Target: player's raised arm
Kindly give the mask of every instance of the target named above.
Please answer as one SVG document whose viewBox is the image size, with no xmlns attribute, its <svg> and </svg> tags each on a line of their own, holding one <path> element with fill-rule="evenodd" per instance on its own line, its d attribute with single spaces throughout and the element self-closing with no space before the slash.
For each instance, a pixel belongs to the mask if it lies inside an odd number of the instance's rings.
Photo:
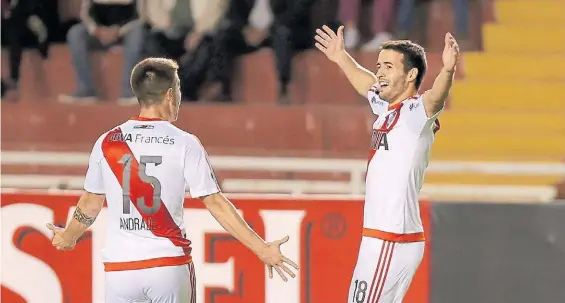
<svg viewBox="0 0 565 303">
<path fill-rule="evenodd" d="M 452 84 L 460 52 L 459 47 L 454 37 L 450 33 L 446 33 L 445 38 L 445 44 L 442 56 L 443 66 L 438 76 L 437 76 L 431 89 L 425 92 L 423 96 L 423 101 L 426 113 L 430 118 L 443 109 L 446 100 L 449 94 Z"/>
<path fill-rule="evenodd" d="M 193 136 L 190 140 L 185 157 L 185 179 L 189 187 L 191 196 L 201 198 L 206 207 L 223 228 L 235 238 L 255 253 L 269 268 L 270 275 L 272 279 L 272 268 L 274 267 L 283 280 L 287 282 L 287 278 L 284 272 L 294 278 L 295 274 L 284 264 L 286 263 L 298 270 L 298 266 L 292 261 L 283 256 L 280 250 L 280 245 L 288 241 L 288 237 L 278 241 L 267 243 L 250 227 L 240 215 L 232 203 L 221 193 L 209 161 L 205 150 L 197 138 Z"/>
<path fill-rule="evenodd" d="M 347 52 L 344 47 L 343 26 L 338 27 L 337 35 L 332 29 L 325 25 L 321 29 L 317 29 L 315 39 L 316 41 L 315 46 L 326 55 L 328 59 L 337 64 L 345 74 L 350 83 L 352 84 L 358 93 L 365 97 L 367 96 L 367 93 L 371 87 L 377 80 L 376 75 L 356 62 Z"/>
</svg>

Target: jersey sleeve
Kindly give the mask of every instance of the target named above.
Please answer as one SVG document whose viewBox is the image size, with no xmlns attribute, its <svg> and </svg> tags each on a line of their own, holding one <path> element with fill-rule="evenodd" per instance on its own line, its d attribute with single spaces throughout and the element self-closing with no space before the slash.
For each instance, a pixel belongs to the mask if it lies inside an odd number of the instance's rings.
<svg viewBox="0 0 565 303">
<path fill-rule="evenodd" d="M 206 196 L 220 192 L 220 189 L 206 152 L 199 140 L 195 136 L 191 136 L 187 145 L 184 162 L 184 177 L 189 189 L 190 195 L 194 198 Z"/>
<path fill-rule="evenodd" d="M 367 95 L 367 99 L 374 115 L 379 115 L 387 111 L 388 107 L 388 103 L 380 98 L 378 95 L 378 87 L 376 83 L 368 90 Z"/>
<path fill-rule="evenodd" d="M 407 107 L 409 115 L 412 116 L 408 120 L 409 125 L 412 130 L 417 133 L 420 133 L 424 128 L 429 127 L 433 128 L 435 133 L 437 127 L 439 130 L 439 123 L 435 121 L 443 109 L 439 111 L 429 118 L 423 103 L 423 94 L 417 98 L 411 99 L 404 105 Z"/>
<path fill-rule="evenodd" d="M 98 194 L 105 194 L 104 184 L 102 175 L 101 162 L 103 158 L 102 150 L 101 145 L 104 134 L 96 141 L 91 152 L 89 159 L 89 163 L 84 182 L 84 190 L 91 193 Z"/>
</svg>

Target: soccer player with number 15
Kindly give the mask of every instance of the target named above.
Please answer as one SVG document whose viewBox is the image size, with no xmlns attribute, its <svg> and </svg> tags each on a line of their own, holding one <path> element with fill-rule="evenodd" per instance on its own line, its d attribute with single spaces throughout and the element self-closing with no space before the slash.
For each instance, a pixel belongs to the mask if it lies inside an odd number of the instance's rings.
<svg viewBox="0 0 565 303">
<path fill-rule="evenodd" d="M 177 119 L 181 98 L 177 64 L 173 60 L 154 58 L 142 60 L 133 70 L 131 77 L 132 88 L 141 106 L 140 114 L 100 136 L 94 145 L 90 158 L 84 186 L 85 191 L 79 201 L 72 219 L 65 229 L 47 224 L 54 233 L 52 243 L 58 250 L 71 250 L 75 245 L 77 240 L 95 220 L 106 199 L 109 215 L 105 248 L 103 252 L 106 285 L 105 303 L 138 302 L 165 303 L 196 303 L 195 288 L 195 274 L 190 255 L 190 241 L 186 238 L 183 219 L 185 190 L 187 185 L 192 197 L 201 199 L 214 218 L 233 236 L 256 254 L 268 267 L 271 279 L 274 268 L 284 281 L 288 280 L 286 276 L 296 277 L 286 264 L 298 269 L 296 264 L 281 254 L 280 246 L 288 241 L 288 237 L 268 244 L 249 227 L 229 200 L 221 193 L 205 150 L 196 136 L 178 129 L 170 123 Z"/>
</svg>

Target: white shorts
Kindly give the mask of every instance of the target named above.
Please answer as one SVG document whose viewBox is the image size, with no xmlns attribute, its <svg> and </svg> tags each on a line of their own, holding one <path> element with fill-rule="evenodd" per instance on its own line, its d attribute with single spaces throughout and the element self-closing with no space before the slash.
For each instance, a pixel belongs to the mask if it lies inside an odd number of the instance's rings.
<svg viewBox="0 0 565 303">
<path fill-rule="evenodd" d="M 137 270 L 111 271 L 105 273 L 105 303 L 136 303 L 140 302 L 147 303 L 196 303 L 194 265 L 191 263 L 186 265 L 158 267 Z"/>
<path fill-rule="evenodd" d="M 423 257 L 425 242 L 416 242 L 404 243 L 385 241 L 379 239 L 363 236 L 361 243 L 358 258 L 349 291 L 349 296 L 346 302 L 351 303 L 401 303 L 405 295 L 419 265 Z"/>
</svg>

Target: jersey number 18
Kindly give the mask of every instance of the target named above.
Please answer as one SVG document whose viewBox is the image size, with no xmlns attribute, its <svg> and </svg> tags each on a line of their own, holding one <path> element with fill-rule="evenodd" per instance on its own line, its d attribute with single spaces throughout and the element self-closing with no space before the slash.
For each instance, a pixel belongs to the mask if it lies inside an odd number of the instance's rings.
<svg viewBox="0 0 565 303">
<path fill-rule="evenodd" d="M 355 288 L 353 292 L 353 297 L 351 302 L 356 303 L 361 303 L 365 302 L 366 293 L 367 289 L 367 282 L 362 280 L 356 280 L 354 281 L 355 285 Z"/>
</svg>

